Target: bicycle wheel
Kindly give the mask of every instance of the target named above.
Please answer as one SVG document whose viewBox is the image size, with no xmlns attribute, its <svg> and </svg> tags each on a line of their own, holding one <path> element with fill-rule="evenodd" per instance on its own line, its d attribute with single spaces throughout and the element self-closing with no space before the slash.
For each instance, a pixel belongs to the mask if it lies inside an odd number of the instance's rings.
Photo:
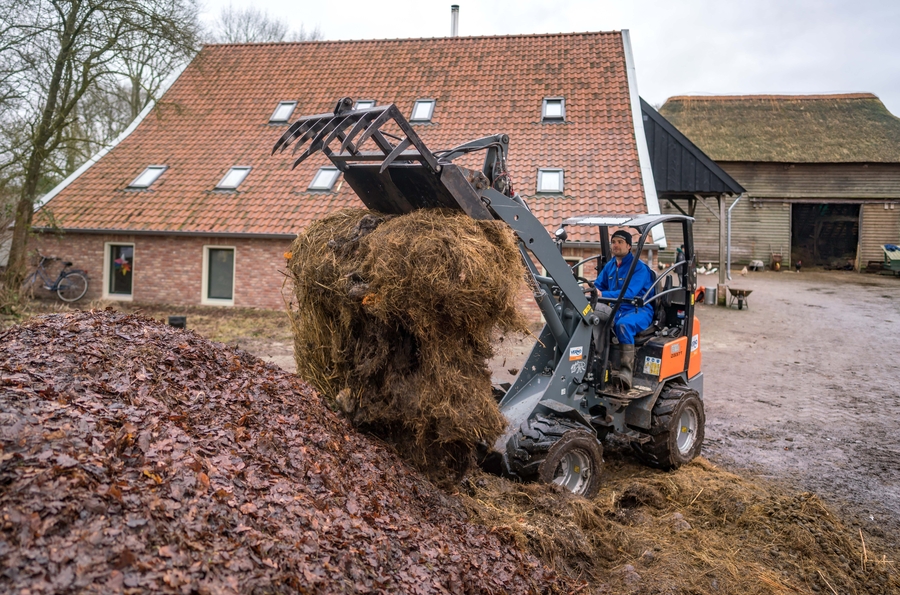
<svg viewBox="0 0 900 595">
<path fill-rule="evenodd" d="M 82 298 L 86 293 L 88 286 L 88 281 L 81 273 L 70 273 L 58 282 L 57 293 L 60 299 L 67 302 L 73 302 Z"/>
</svg>

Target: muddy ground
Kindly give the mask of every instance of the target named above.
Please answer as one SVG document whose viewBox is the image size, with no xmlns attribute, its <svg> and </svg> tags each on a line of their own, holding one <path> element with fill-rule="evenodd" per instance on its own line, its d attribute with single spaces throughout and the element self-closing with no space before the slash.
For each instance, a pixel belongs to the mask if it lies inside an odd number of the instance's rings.
<svg viewBox="0 0 900 595">
<path fill-rule="evenodd" d="M 821 271 L 734 274 L 730 287 L 753 290 L 743 310 L 703 305 L 696 310 L 700 319 L 707 423 L 704 457 L 732 471 L 779 482 L 800 490 L 814 492 L 841 511 L 845 520 L 883 538 L 892 548 L 900 544 L 900 277 Z M 530 348 L 530 341 L 507 341 L 493 364 L 498 376 L 510 377 L 508 370 L 518 368 Z M 715 285 L 717 275 L 700 276 L 699 284 Z"/>
<path fill-rule="evenodd" d="M 700 308 L 707 411 L 706 457 L 731 469 L 744 468 L 763 477 L 791 482 L 805 490 L 815 492 L 845 512 L 845 519 L 881 536 L 894 547 L 900 542 L 900 278 L 841 272 L 751 273 L 746 278 L 735 274 L 731 287 L 752 289 L 750 308 L 741 311 L 709 306 Z"/>
</svg>

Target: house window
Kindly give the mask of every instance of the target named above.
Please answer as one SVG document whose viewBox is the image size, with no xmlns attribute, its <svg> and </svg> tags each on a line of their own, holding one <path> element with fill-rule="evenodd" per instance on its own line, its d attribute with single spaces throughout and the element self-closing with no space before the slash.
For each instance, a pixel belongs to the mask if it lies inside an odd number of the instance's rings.
<svg viewBox="0 0 900 595">
<path fill-rule="evenodd" d="M 564 189 L 564 173 L 562 169 L 540 169 L 538 172 L 538 179 L 537 192 L 542 193 L 562 193 Z"/>
<path fill-rule="evenodd" d="M 162 174 L 167 168 L 167 166 L 148 166 L 130 185 L 129 183 L 128 188 L 135 189 L 145 189 L 150 187 Z"/>
<path fill-rule="evenodd" d="M 203 293 L 201 302 L 205 304 L 220 305 L 233 305 L 234 298 L 235 252 L 234 247 L 218 246 L 204 246 L 203 273 Z"/>
<path fill-rule="evenodd" d="M 236 190 L 246 177 L 252 168 L 248 167 L 232 167 L 217 185 L 215 189 L 218 190 Z"/>
<path fill-rule="evenodd" d="M 358 100 L 355 104 L 354 109 L 368 109 L 373 107 L 377 104 L 375 100 Z"/>
<path fill-rule="evenodd" d="M 542 122 L 560 122 L 565 120 L 565 99 L 560 97 L 551 97 L 549 98 L 544 98 L 542 109 Z"/>
<path fill-rule="evenodd" d="M 581 259 L 573 257 L 563 257 L 570 268 L 579 263 Z M 573 269 L 573 274 L 579 277 L 583 277 L 584 266 L 583 264 Z"/>
<path fill-rule="evenodd" d="M 331 190 L 335 183 L 339 175 L 337 168 L 329 167 L 322 167 L 317 172 L 308 188 L 310 190 Z"/>
<path fill-rule="evenodd" d="M 431 99 L 420 99 L 415 101 L 410 121 L 413 122 L 430 122 L 432 118 L 435 105 L 435 100 Z"/>
<path fill-rule="evenodd" d="M 106 243 L 105 248 L 106 257 L 104 263 L 104 298 L 110 299 L 131 300 L 133 293 L 134 255 L 134 244 L 120 244 Z"/>
<path fill-rule="evenodd" d="M 297 101 L 281 101 L 272 114 L 269 120 L 270 123 L 287 123 L 297 104 Z"/>
</svg>

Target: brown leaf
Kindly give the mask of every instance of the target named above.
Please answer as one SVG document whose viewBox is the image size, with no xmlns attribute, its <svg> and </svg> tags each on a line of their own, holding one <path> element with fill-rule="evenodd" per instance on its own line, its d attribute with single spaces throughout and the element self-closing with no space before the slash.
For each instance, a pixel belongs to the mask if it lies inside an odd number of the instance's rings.
<svg viewBox="0 0 900 595">
<path fill-rule="evenodd" d="M 151 479 L 158 485 L 163 483 L 163 478 L 158 475 L 153 473 L 148 469 L 144 468 L 142 472 L 143 475 Z"/>
<path fill-rule="evenodd" d="M 158 553 L 161 557 L 171 558 L 177 555 L 177 546 L 173 545 L 164 545 L 159 548 Z"/>
<path fill-rule="evenodd" d="M 56 459 L 56 463 L 60 466 L 64 468 L 69 468 L 73 467 L 78 464 L 77 460 L 65 454 L 60 454 Z"/>
<path fill-rule="evenodd" d="M 126 567 L 131 566 L 136 562 L 137 558 L 133 552 L 129 549 L 125 547 L 114 560 L 113 564 L 114 568 L 119 569 Z"/>
</svg>

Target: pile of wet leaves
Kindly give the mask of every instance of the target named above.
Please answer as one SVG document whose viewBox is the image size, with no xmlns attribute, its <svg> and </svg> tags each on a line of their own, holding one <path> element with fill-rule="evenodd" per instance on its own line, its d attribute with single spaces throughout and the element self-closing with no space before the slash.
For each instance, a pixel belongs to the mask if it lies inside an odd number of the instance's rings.
<svg viewBox="0 0 900 595">
<path fill-rule="evenodd" d="M 5 592 L 340 593 L 555 593 L 579 588 L 488 527 L 466 522 L 467 512 L 459 501 L 440 492 L 380 443 L 357 432 L 300 379 L 239 351 L 140 316 L 103 312 L 43 315 L 0 334 L 0 589 Z"/>
</svg>

